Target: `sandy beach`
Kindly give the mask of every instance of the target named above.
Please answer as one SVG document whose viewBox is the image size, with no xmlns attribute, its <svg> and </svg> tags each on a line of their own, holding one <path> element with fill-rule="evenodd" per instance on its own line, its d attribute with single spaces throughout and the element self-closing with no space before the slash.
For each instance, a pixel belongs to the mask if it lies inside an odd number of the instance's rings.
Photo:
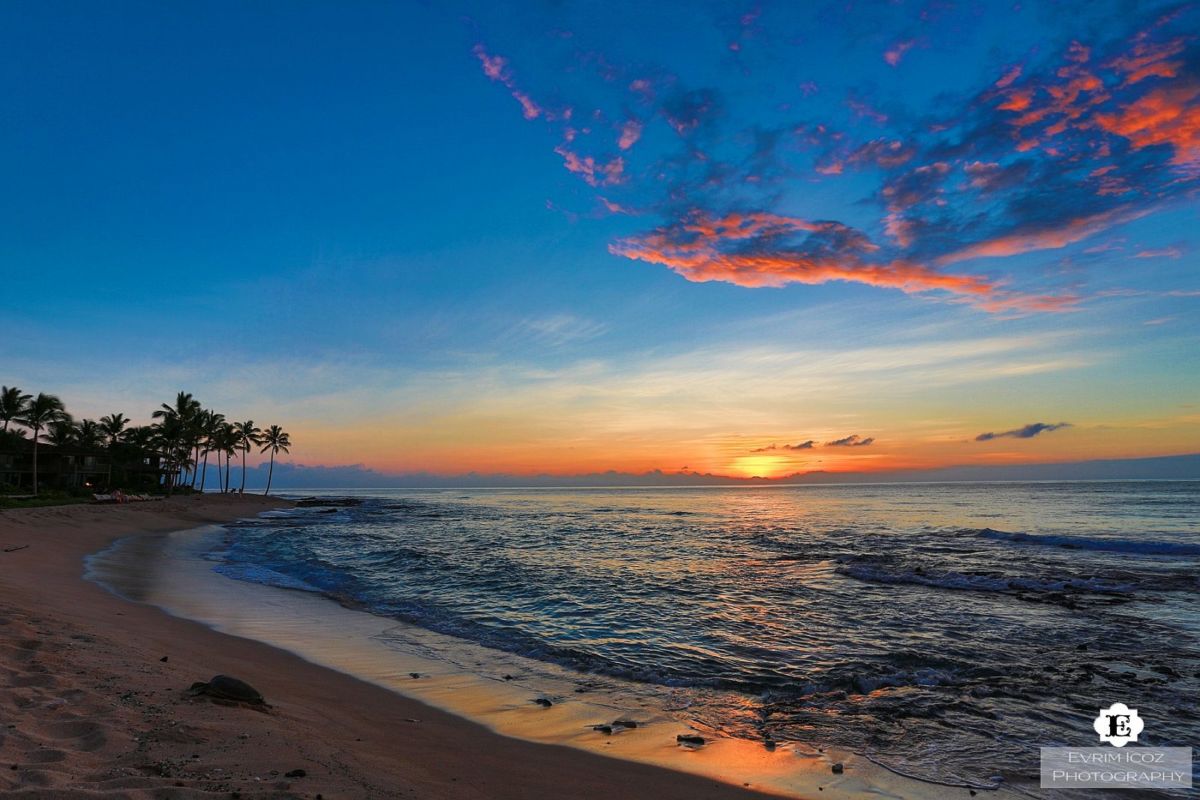
<svg viewBox="0 0 1200 800">
<path fill-rule="evenodd" d="M 124 601 L 82 577 L 84 559 L 116 539 L 136 533 L 162 533 L 249 516 L 282 503 L 273 499 L 227 495 L 182 498 L 127 506 L 73 506 L 0 512 L 0 677 L 0 703 L 5 728 L 0 735 L 0 787 L 8 796 L 33 798 L 104 797 L 279 797 L 318 798 L 419 797 L 452 798 L 608 797 L 711 798 L 762 796 L 739 787 L 696 776 L 497 735 L 477 724 L 254 641 L 224 635 L 146 605 Z M 266 712 L 189 697 L 187 687 L 220 673 L 235 676 L 260 689 L 271 707 Z"/>
</svg>

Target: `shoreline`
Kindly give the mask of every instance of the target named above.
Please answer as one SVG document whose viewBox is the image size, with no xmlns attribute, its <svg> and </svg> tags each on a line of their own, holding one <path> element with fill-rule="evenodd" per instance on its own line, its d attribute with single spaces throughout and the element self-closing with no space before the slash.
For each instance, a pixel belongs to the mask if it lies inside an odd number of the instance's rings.
<svg viewBox="0 0 1200 800">
<path fill-rule="evenodd" d="M 532 705 L 517 710 L 501 702 L 506 692 L 528 700 L 524 687 L 473 683 L 459 674 L 403 687 L 396 672 L 386 681 L 294 648 L 281 648 L 241 634 L 232 636 L 143 602 L 125 600 L 83 576 L 85 559 L 134 535 L 159 542 L 173 533 L 228 521 L 291 504 L 274 498 L 206 495 L 126 507 L 79 506 L 0 512 L 0 545 L 30 547 L 0 556 L 0 637 L 5 643 L 0 701 L 19 710 L 0 748 L 1 788 L 30 797 L 93 796 L 94 791 L 149 798 L 169 786 L 180 797 L 230 796 L 329 797 L 559 797 L 568 784 L 574 797 L 622 796 L 680 798 L 860 796 L 869 793 L 900 797 L 959 797 L 967 790 L 906 779 L 861 759 L 847 762 L 846 774 L 832 775 L 827 757 L 785 750 L 770 753 L 757 743 L 723 739 L 695 753 L 674 746 L 676 730 L 656 725 L 652 745 L 644 734 L 631 752 L 602 754 L 599 748 L 634 737 L 569 737 L 586 710 L 553 724 Z M 260 689 L 274 708 L 265 714 L 189 700 L 183 690 L 218 673 L 233 674 Z M 345 609 L 387 627 L 388 620 Z M 300 768 L 305 777 L 285 777 Z"/>
<path fill-rule="evenodd" d="M 750 798 L 764 795 L 704 778 L 494 734 L 478 724 L 256 641 L 228 636 L 150 606 L 124 600 L 83 578 L 84 558 L 133 533 L 157 534 L 224 522 L 290 504 L 271 498 L 218 496 L 186 497 L 142 505 L 53 507 L 0 513 L 0 546 L 31 546 L 0 555 L 0 704 L 7 711 L 0 757 L 0 790 L 16 797 L 241 797 L 354 798 L 395 797 L 476 798 L 562 797 L 564 786 L 576 797 Z M 272 708 L 265 712 L 188 699 L 185 689 L 218 673 L 235 675 L 261 690 Z M 304 777 L 285 777 L 300 768 Z"/>
</svg>

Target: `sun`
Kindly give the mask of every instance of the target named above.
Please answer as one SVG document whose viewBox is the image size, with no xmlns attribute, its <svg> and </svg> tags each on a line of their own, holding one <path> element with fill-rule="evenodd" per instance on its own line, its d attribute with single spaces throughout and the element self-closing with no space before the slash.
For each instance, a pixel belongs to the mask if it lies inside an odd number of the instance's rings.
<svg viewBox="0 0 1200 800">
<path fill-rule="evenodd" d="M 763 477 L 768 478 L 780 476 L 791 471 L 791 464 L 788 458 L 777 455 L 753 455 L 736 458 L 730 467 L 739 477 Z"/>
</svg>

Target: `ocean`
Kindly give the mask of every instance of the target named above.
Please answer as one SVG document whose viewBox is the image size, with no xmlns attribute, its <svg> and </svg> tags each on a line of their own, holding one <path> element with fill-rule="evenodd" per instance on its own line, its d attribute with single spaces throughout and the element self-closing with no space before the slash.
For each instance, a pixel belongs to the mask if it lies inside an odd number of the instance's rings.
<svg viewBox="0 0 1200 800">
<path fill-rule="evenodd" d="M 351 607 L 570 670 L 583 686 L 600 677 L 635 683 L 681 716 L 716 735 L 851 750 L 901 774 L 982 789 L 1003 784 L 1035 796 L 1055 796 L 1036 787 L 1039 746 L 1099 746 L 1092 722 L 1100 708 L 1118 701 L 1138 709 L 1146 724 L 1139 745 L 1192 746 L 1200 737 L 1200 482 L 1072 482 L 878 485 L 678 489 L 384 490 L 322 493 L 304 506 L 226 527 L 204 556 L 225 577 L 321 594 Z"/>
</svg>

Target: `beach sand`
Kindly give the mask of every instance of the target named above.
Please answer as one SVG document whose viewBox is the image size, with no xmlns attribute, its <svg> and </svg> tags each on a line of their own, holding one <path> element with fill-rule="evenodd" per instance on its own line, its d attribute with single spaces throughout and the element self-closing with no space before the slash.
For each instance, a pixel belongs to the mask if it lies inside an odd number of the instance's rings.
<svg viewBox="0 0 1200 800">
<path fill-rule="evenodd" d="M 700 798 L 754 797 L 755 793 L 701 777 L 497 735 L 472 722 L 253 641 L 224 635 L 146 605 L 124 601 L 82 578 L 84 557 L 129 534 L 172 531 L 251 515 L 281 503 L 273 499 L 212 495 L 125 506 L 76 506 L 0 512 L 0 549 L 29 546 L 0 555 L 0 790 L 13 797 L 60 798 L 101 796 L 141 798 L 242 797 L 366 798 L 371 797 L 464 798 L 611 797 Z M 185 689 L 216 674 L 236 675 L 261 690 L 272 707 L 267 712 L 190 698 Z M 285 777 L 292 770 L 304 770 L 304 777 Z"/>
</svg>

